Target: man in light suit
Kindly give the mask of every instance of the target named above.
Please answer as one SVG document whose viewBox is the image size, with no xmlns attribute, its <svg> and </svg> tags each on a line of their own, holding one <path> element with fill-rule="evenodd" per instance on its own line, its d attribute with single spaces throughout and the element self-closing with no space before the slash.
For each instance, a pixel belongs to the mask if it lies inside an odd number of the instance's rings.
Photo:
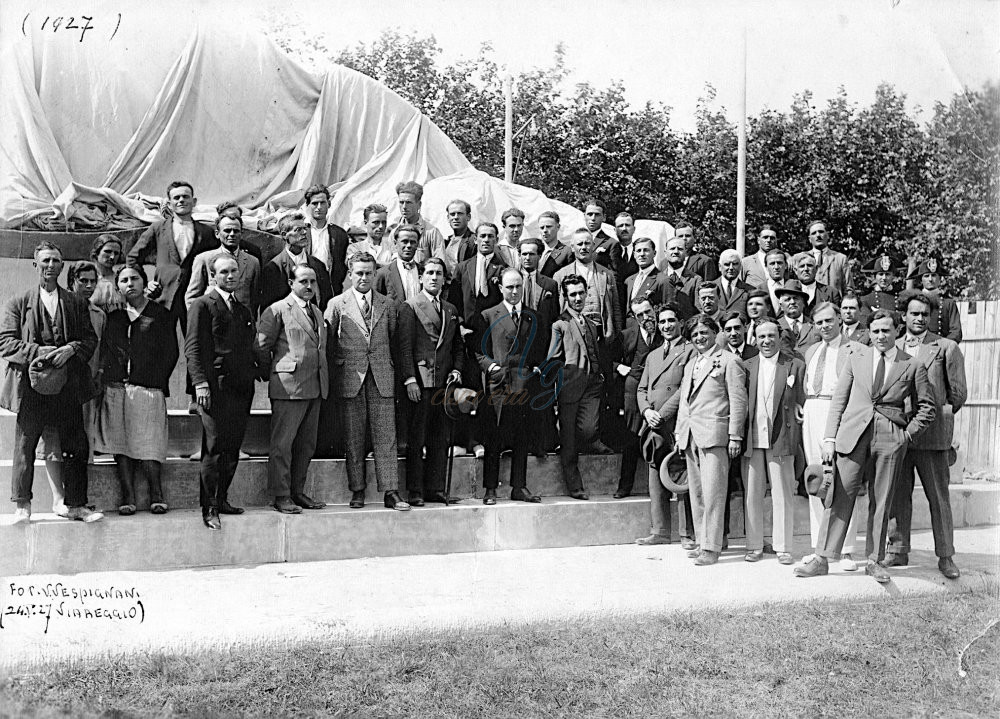
<svg viewBox="0 0 1000 719">
<path fill-rule="evenodd" d="M 746 369 L 742 361 L 732 353 L 723 351 L 715 342 L 719 327 L 711 317 L 701 314 L 689 319 L 684 329 L 697 352 L 685 368 L 681 389 L 669 399 L 663 414 L 677 416 L 675 435 L 677 446 L 685 452 L 693 512 L 700 548 L 689 553 L 699 567 L 717 563 L 723 545 L 725 505 L 728 497 L 728 475 L 730 461 L 741 456 L 747 411 Z"/>
<path fill-rule="evenodd" d="M 268 492 L 274 497 L 273 508 L 280 513 L 297 514 L 304 509 L 322 509 L 326 504 L 312 499 L 304 493 L 308 468 L 315 449 L 321 404 L 328 394 L 329 375 L 326 348 L 326 331 L 321 312 L 312 301 L 319 290 L 315 271 L 306 264 L 294 267 L 290 294 L 267 307 L 262 313 L 256 339 L 256 352 L 261 379 L 268 379 L 272 413 L 268 470 Z"/>
<path fill-rule="evenodd" d="M 99 343 L 91 322 L 88 301 L 58 286 L 58 279 L 64 264 L 61 250 L 52 243 L 42 242 L 35 248 L 33 264 L 38 274 L 38 285 L 7 300 L 0 323 L 0 356 L 7 362 L 0 391 L 0 406 L 17 414 L 11 472 L 12 500 L 16 503 L 14 523 L 30 522 L 35 451 L 46 425 L 56 427 L 63 455 L 63 477 L 68 518 L 88 522 L 100 520 L 104 516 L 87 508 L 89 442 L 84 424 L 82 405 L 94 395 L 89 362 Z M 65 384 L 54 393 L 37 392 L 30 378 L 31 367 L 46 367 L 66 371 Z"/>
<path fill-rule="evenodd" d="M 910 291 L 899 298 L 904 309 L 905 335 L 897 339 L 896 348 L 911 355 L 926 368 L 937 414 L 930 426 L 908 449 L 903 464 L 902 474 L 895 492 L 890 515 L 888 551 L 884 566 L 905 566 L 908 562 L 914 480 L 914 472 L 918 471 L 930 508 L 931 520 L 939 569 L 944 576 L 953 579 L 961 575 L 952 558 L 954 554 L 954 527 L 950 503 L 948 458 L 954 437 L 954 416 L 963 406 L 967 398 L 967 386 L 963 355 L 955 342 L 929 332 L 928 327 L 932 301 L 925 294 Z"/>
<path fill-rule="evenodd" d="M 830 287 L 839 297 L 849 288 L 853 288 L 853 280 L 850 266 L 847 256 L 840 252 L 834 251 L 829 245 L 829 234 L 824 221 L 817 220 L 808 224 L 808 238 L 812 247 L 809 253 L 817 262 L 816 281 Z"/>
<path fill-rule="evenodd" d="M 148 295 L 169 310 L 174 321 L 179 323 L 183 329 L 186 325 L 186 313 L 185 294 L 191 277 L 194 260 L 201 253 L 219 246 L 219 241 L 209 226 L 193 220 L 191 215 L 197 203 L 191 183 L 176 181 L 167 186 L 168 206 L 171 216 L 155 222 L 143 232 L 126 257 L 126 264 L 131 267 L 140 267 L 155 259 L 154 278 L 147 289 Z"/>
<path fill-rule="evenodd" d="M 895 346 L 898 328 L 895 315 L 881 310 L 874 314 L 869 328 L 874 346 L 853 352 L 837 382 L 827 422 L 823 448 L 823 463 L 837 462 L 832 503 L 826 510 L 829 520 L 826 542 L 815 559 L 795 569 L 796 576 L 809 577 L 828 574 L 828 560 L 841 551 L 861 483 L 870 475 L 868 530 L 866 534 L 867 573 L 882 584 L 892 579 L 881 563 L 885 552 L 890 503 L 901 471 L 907 447 L 924 432 L 934 419 L 935 408 L 926 368 Z M 907 404 L 917 408 L 910 413 Z"/>
<path fill-rule="evenodd" d="M 195 300 L 190 307 L 185 342 L 185 356 L 203 429 L 201 450 L 200 495 L 203 523 L 211 530 L 221 530 L 220 514 L 239 515 L 245 510 L 230 504 L 228 494 L 237 466 L 254 393 L 254 381 L 258 373 L 254 350 L 255 328 L 250 310 L 237 299 L 235 294 L 239 285 L 239 267 L 235 258 L 226 253 L 217 255 L 208 265 L 216 287 Z"/>
<path fill-rule="evenodd" d="M 366 441 L 369 437 L 373 446 L 378 490 L 384 493 L 384 507 L 403 511 L 411 508 L 398 494 L 397 449 L 394 410 L 395 379 L 393 366 L 397 329 L 397 310 L 394 302 L 372 290 L 376 264 L 373 255 L 363 252 L 351 256 L 349 272 L 352 287 L 331 301 L 325 313 L 329 340 L 328 351 L 334 374 L 334 390 L 343 400 L 343 425 L 345 433 L 346 459 L 349 487 L 352 491 L 351 508 L 364 507 L 366 483 L 365 474 Z"/>
<path fill-rule="evenodd" d="M 718 288 L 718 308 L 724 315 L 734 310 L 746 316 L 746 305 L 750 294 L 755 288 L 739 278 L 742 268 L 740 255 L 735 249 L 729 248 L 720 253 L 719 264 L 720 276 L 711 282 Z"/>
<path fill-rule="evenodd" d="M 200 253 L 195 257 L 190 282 L 184 297 L 188 310 L 194 301 L 214 285 L 214 275 L 208 268 L 215 257 L 224 253 L 234 258 L 237 263 L 239 276 L 235 294 L 240 303 L 249 309 L 253 318 L 257 316 L 259 304 L 259 292 L 261 269 L 258 259 L 241 247 L 243 228 L 241 217 L 221 215 L 216 219 L 215 234 L 222 244 L 218 248 Z"/>
<path fill-rule="evenodd" d="M 293 279 L 293 270 L 300 265 L 306 265 L 313 269 L 317 279 L 317 291 L 312 300 L 323 311 L 333 294 L 330 276 L 323 262 L 309 254 L 307 249 L 310 239 L 310 231 L 302 214 L 294 211 L 282 217 L 278 222 L 277 230 L 284 243 L 284 249 L 262 267 L 261 280 L 261 307 L 267 307 L 288 295 Z"/>
<path fill-rule="evenodd" d="M 574 232 L 573 239 L 574 260 L 555 273 L 554 279 L 561 288 L 563 279 L 570 276 L 582 277 L 586 282 L 588 290 L 582 312 L 602 329 L 603 340 L 607 343 L 613 342 L 624 326 L 622 310 L 618 303 L 618 295 L 612 271 L 596 263 L 594 252 L 594 240 L 589 231 L 582 228 Z M 568 308 L 568 299 L 563 291 L 561 305 L 562 312 Z"/>
<path fill-rule="evenodd" d="M 768 277 L 766 257 L 768 252 L 778 248 L 777 234 L 772 225 L 763 224 L 759 233 L 757 242 L 759 251 L 743 258 L 741 263 L 742 267 L 742 278 L 746 283 L 758 288 L 765 287 Z M 791 256 L 786 254 L 786 263 L 791 265 Z"/>
<path fill-rule="evenodd" d="M 778 326 L 771 320 L 757 326 L 756 337 L 759 353 L 746 361 L 748 386 L 748 412 L 742 461 L 745 484 L 746 562 L 756 562 L 763 558 L 764 522 L 764 500 L 766 488 L 769 483 L 772 491 L 773 545 L 781 564 L 792 564 L 792 555 L 795 485 L 794 457 L 801 444 L 801 420 L 805 400 L 804 381 L 804 362 L 780 351 Z"/>
<path fill-rule="evenodd" d="M 651 535 L 635 540 L 641 545 L 668 544 L 671 536 L 669 502 L 671 494 L 661 484 L 659 470 L 663 460 L 674 447 L 673 436 L 677 414 L 667 415 L 666 409 L 668 400 L 679 390 L 685 367 L 695 350 L 681 335 L 682 320 L 677 305 L 666 304 L 657 309 L 657 328 L 664 344 L 648 353 L 637 390 L 637 405 L 643 421 L 640 431 L 643 456 L 649 466 L 648 479 L 651 519 Z M 694 525 L 689 492 L 679 497 L 678 506 L 684 506 L 679 530 L 684 550 L 695 549 Z"/>
<path fill-rule="evenodd" d="M 624 498 L 631 494 L 640 452 L 639 432 L 642 424 L 642 418 L 637 401 L 637 391 L 648 354 L 663 343 L 663 335 L 657 331 L 655 312 L 648 299 L 639 296 L 632 302 L 631 313 L 636 321 L 626 328 L 622 336 L 621 353 L 614 364 L 615 374 L 623 380 L 622 394 L 626 427 L 626 433 L 621 459 L 619 483 L 613 498 Z"/>
<path fill-rule="evenodd" d="M 588 291 L 587 281 L 579 275 L 564 274 L 561 279 L 561 288 L 566 309 L 553 326 L 549 349 L 547 355 L 561 380 L 558 385 L 560 457 L 563 478 L 570 497 L 582 500 L 589 499 L 579 469 L 578 447 L 601 443 L 596 440 L 604 379 L 601 348 L 604 338 L 599 319 L 585 313 Z"/>
<path fill-rule="evenodd" d="M 406 458 L 406 480 L 409 505 L 421 507 L 425 501 L 449 504 L 458 502 L 445 494 L 445 470 L 449 448 L 447 443 L 451 421 L 444 411 L 444 391 L 448 381 L 459 382 L 465 360 L 465 351 L 459 331 L 459 315 L 454 305 L 441 299 L 447 275 L 445 261 L 440 258 L 429 258 L 421 269 L 421 291 L 399 306 L 400 375 L 406 395 L 402 400 L 410 404 Z"/>
<path fill-rule="evenodd" d="M 837 307 L 830 303 L 823 303 L 814 310 L 815 325 L 821 341 L 811 345 L 805 351 L 805 374 L 804 383 L 806 393 L 802 433 L 805 465 L 822 465 L 822 447 L 832 397 L 839 377 L 852 353 L 861 346 L 846 338 L 841 330 L 841 319 Z M 828 523 L 823 500 L 810 494 L 809 498 L 811 545 L 817 554 L 826 542 Z M 853 558 L 862 515 L 856 506 L 848 526 L 839 564 L 842 571 L 856 571 L 857 565 Z M 805 564 L 817 555 L 813 554 L 803 558 Z"/>
<path fill-rule="evenodd" d="M 512 500 L 538 503 L 541 499 L 526 488 L 528 441 L 528 407 L 536 407 L 547 402 L 536 379 L 544 348 L 536 340 L 539 320 L 537 314 L 526 307 L 523 301 L 523 279 L 519 270 L 508 268 L 501 273 L 502 303 L 483 312 L 474 339 L 474 349 L 478 365 L 487 379 L 486 390 L 487 398 L 480 403 L 484 416 L 483 425 L 485 448 L 483 477 L 485 491 L 483 504 L 495 505 L 501 452 L 507 445 L 512 450 L 510 483 Z"/>
</svg>

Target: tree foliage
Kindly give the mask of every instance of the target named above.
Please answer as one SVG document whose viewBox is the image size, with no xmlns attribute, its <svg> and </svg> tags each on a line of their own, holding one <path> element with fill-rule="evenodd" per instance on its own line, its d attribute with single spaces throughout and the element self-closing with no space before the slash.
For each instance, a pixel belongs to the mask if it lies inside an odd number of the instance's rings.
<svg viewBox="0 0 1000 719">
<path fill-rule="evenodd" d="M 938 104 L 927 124 L 906 110 L 906 96 L 883 84 L 868 107 L 851 102 L 844 90 L 819 108 L 808 90 L 796 96 L 786 112 L 768 108 L 748 120 L 747 197 L 747 238 L 764 222 L 774 225 L 786 247 L 793 251 L 807 247 L 806 228 L 810 219 L 825 218 L 838 246 L 860 263 L 884 251 L 916 259 L 935 253 L 950 267 L 952 292 L 972 298 L 1000 297 L 996 266 L 1000 218 L 997 207 L 1000 166 L 1000 87 L 994 84 L 957 94 L 948 104 Z M 590 196 L 603 198 L 611 216 L 622 210 L 672 223 L 683 217 L 699 227 L 702 247 L 712 252 L 733 244 L 736 218 L 737 131 L 709 85 L 697 106 L 695 131 L 681 133 L 670 126 L 670 107 L 655 103 L 631 108 L 621 82 L 600 89 L 587 82 L 569 86 L 562 47 L 557 48 L 550 66 L 525 72 L 515 78 L 514 110 L 516 181 L 573 205 Z M 436 39 L 388 31 L 374 42 L 326 56 L 328 60 L 356 69 L 384 83 L 425 113 L 450 137 L 476 167 L 497 176 L 503 176 L 503 76 L 487 43 L 475 58 L 445 66 Z"/>
</svg>

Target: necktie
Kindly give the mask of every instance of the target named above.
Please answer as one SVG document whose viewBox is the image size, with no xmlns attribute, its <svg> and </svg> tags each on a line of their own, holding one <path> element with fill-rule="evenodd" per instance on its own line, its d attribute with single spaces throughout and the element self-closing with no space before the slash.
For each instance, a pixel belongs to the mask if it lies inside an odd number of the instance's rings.
<svg viewBox="0 0 1000 719">
<path fill-rule="evenodd" d="M 360 307 L 363 318 L 365 322 L 366 326 L 370 327 L 370 313 L 371 307 L 367 298 L 364 294 L 361 299 Z"/>
<path fill-rule="evenodd" d="M 730 286 L 728 282 L 723 282 L 723 298 L 727 306 L 730 300 L 731 290 Z"/>
<path fill-rule="evenodd" d="M 885 353 L 879 352 L 879 358 L 875 373 L 873 384 L 873 392 L 876 393 L 880 392 L 885 378 Z"/>
<path fill-rule="evenodd" d="M 789 323 L 791 324 L 791 328 L 795 336 L 797 337 L 799 333 L 799 323 L 797 320 L 793 320 Z"/>
<path fill-rule="evenodd" d="M 755 346 L 755 332 L 756 322 L 751 322 L 750 326 L 748 330 L 746 342 L 751 346 Z"/>
<path fill-rule="evenodd" d="M 682 282 L 679 274 L 675 272 L 676 273 L 672 273 L 670 278 L 673 285 L 677 287 L 681 286 Z"/>
<path fill-rule="evenodd" d="M 517 325 L 519 320 L 519 313 L 516 308 L 512 308 L 512 312 L 511 314 L 513 322 Z"/>
<path fill-rule="evenodd" d="M 408 271 L 412 270 L 415 266 L 415 263 L 411 261 L 412 262 L 407 262 L 403 262 L 404 269 Z"/>
<path fill-rule="evenodd" d="M 433 308 L 436 316 L 439 322 L 441 321 L 441 314 L 440 305 L 438 299 L 435 297 L 432 302 Z"/>
<path fill-rule="evenodd" d="M 813 385 L 814 393 L 819 394 L 823 394 L 823 384 L 828 347 L 828 343 L 824 341 L 819 355 L 813 381 Z"/>
<path fill-rule="evenodd" d="M 482 255 L 480 255 L 478 261 L 478 294 L 484 296 L 488 295 L 486 273 L 486 264 Z"/>
</svg>

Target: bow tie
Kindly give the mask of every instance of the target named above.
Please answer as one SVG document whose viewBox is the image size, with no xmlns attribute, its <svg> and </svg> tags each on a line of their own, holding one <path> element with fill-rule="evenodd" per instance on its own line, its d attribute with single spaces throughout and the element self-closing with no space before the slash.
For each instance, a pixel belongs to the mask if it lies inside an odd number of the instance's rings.
<svg viewBox="0 0 1000 719">
<path fill-rule="evenodd" d="M 920 339 L 914 336 L 907 335 L 905 342 L 905 347 L 914 347 L 920 345 Z"/>
<path fill-rule="evenodd" d="M 415 265 L 415 262 L 405 262 L 404 260 L 403 265 L 404 269 L 408 271 L 414 269 Z"/>
</svg>

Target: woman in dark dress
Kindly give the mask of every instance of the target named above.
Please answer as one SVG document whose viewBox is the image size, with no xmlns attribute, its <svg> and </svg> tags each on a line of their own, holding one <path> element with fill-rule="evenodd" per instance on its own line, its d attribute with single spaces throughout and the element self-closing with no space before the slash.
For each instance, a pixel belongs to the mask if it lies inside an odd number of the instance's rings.
<svg viewBox="0 0 1000 719">
<path fill-rule="evenodd" d="M 146 476 L 149 486 L 151 513 L 162 514 L 167 511 L 161 484 L 161 468 L 167 451 L 167 417 L 165 397 L 168 393 L 169 379 L 180 354 L 176 336 L 168 311 L 145 296 L 146 278 L 138 268 L 123 267 L 116 272 L 115 284 L 127 305 L 108 314 L 105 330 L 104 380 L 105 392 L 97 424 L 95 450 L 115 456 L 122 497 L 119 509 L 121 515 L 132 515 L 136 510 L 135 475 L 141 469 Z"/>
</svg>

